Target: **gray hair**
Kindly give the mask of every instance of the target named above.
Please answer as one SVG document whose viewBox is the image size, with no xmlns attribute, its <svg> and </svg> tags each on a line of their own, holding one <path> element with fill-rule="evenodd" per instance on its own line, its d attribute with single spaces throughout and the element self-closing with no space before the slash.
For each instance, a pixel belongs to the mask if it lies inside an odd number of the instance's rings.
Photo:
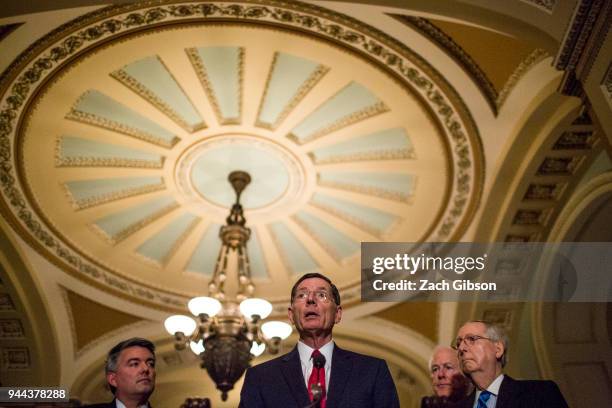
<svg viewBox="0 0 612 408">
<path fill-rule="evenodd" d="M 488 321 L 480 320 L 473 320 L 465 323 L 482 323 L 485 327 L 485 331 L 486 335 L 491 341 L 496 342 L 500 342 L 504 345 L 504 350 L 502 356 L 498 360 L 501 364 L 502 368 L 506 366 L 508 359 L 509 339 L 504 329 L 500 326 L 494 323 Z"/>
<path fill-rule="evenodd" d="M 155 345 L 150 341 L 146 339 L 142 338 L 135 337 L 123 341 L 114 346 L 109 352 L 105 364 L 105 374 L 108 374 L 110 372 L 116 372 L 118 363 L 119 357 L 122 351 L 128 348 L 135 347 L 140 347 L 148 349 L 155 357 Z M 117 388 L 109 384 L 108 384 L 112 393 L 115 394 L 116 389 Z"/>
<path fill-rule="evenodd" d="M 429 359 L 428 363 L 428 367 L 430 374 L 432 369 L 432 365 L 434 357 L 439 350 L 448 350 L 452 352 L 452 353 L 456 355 L 456 350 L 451 347 L 444 345 L 437 345 L 434 349 Z"/>
</svg>

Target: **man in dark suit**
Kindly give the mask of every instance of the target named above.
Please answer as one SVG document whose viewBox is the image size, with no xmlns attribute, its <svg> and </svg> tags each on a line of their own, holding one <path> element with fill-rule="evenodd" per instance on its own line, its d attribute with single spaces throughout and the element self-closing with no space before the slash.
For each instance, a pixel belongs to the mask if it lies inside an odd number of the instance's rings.
<svg viewBox="0 0 612 408">
<path fill-rule="evenodd" d="M 240 407 L 245 408 L 311 407 L 332 408 L 399 408 L 399 403 L 396 389 L 385 361 L 383 360 L 342 349 L 335 344 L 332 339 L 333 326 L 341 321 L 342 313 L 339 292 L 335 285 L 325 276 L 317 273 L 311 273 L 303 276 L 296 282 L 291 291 L 291 304 L 288 310 L 289 319 L 299 333 L 300 339 L 296 347 L 288 354 L 248 369 L 246 373 L 241 395 Z"/>
<path fill-rule="evenodd" d="M 87 406 L 89 408 L 150 408 L 148 400 L 155 387 L 155 347 L 153 343 L 143 338 L 132 338 L 121 342 L 113 347 L 109 352 L 105 366 L 106 380 L 115 397 L 112 402 Z"/>
<path fill-rule="evenodd" d="M 508 340 L 502 329 L 495 325 L 482 321 L 471 321 L 466 323 L 460 328 L 454 345 L 458 351 L 459 360 L 465 374 L 470 377 L 476 388 L 467 407 L 474 408 L 567 408 L 568 406 L 556 384 L 552 381 L 518 381 L 502 373 L 507 360 Z"/>
</svg>

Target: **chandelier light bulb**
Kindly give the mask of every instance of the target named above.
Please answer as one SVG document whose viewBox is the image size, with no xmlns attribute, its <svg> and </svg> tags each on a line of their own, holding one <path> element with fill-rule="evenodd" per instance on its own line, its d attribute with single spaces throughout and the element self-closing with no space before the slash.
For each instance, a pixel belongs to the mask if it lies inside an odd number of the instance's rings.
<svg viewBox="0 0 612 408">
<path fill-rule="evenodd" d="M 203 352 L 204 352 L 205 348 L 203 343 L 203 339 L 200 339 L 198 342 L 190 341 L 190 348 L 194 354 L 199 355 Z"/>
<path fill-rule="evenodd" d="M 221 310 L 222 306 L 218 299 L 204 296 L 192 298 L 188 303 L 188 307 L 190 311 L 193 315 L 198 316 L 201 314 L 205 314 L 212 318 L 214 316 Z"/>
<path fill-rule="evenodd" d="M 169 317 L 165 320 L 164 325 L 166 329 L 171 335 L 175 335 L 175 333 L 182 332 L 186 336 L 190 336 L 195 330 L 197 325 L 195 321 L 191 318 L 187 316 L 181 315 L 174 315 Z"/>
<path fill-rule="evenodd" d="M 270 321 L 265 323 L 261 327 L 261 329 L 265 338 L 270 339 L 277 337 L 283 340 L 287 338 L 292 332 L 292 326 L 284 322 L 278 321 Z"/>
<path fill-rule="evenodd" d="M 253 315 L 258 315 L 262 320 L 269 316 L 272 310 L 272 304 L 266 300 L 258 298 L 250 298 L 246 299 L 240 303 L 240 310 L 243 315 L 249 319 L 251 319 Z"/>
<path fill-rule="evenodd" d="M 250 350 L 250 352 L 253 356 L 257 357 L 262 354 L 265 350 L 266 346 L 265 343 L 258 344 L 258 343 L 254 341 Z"/>
</svg>

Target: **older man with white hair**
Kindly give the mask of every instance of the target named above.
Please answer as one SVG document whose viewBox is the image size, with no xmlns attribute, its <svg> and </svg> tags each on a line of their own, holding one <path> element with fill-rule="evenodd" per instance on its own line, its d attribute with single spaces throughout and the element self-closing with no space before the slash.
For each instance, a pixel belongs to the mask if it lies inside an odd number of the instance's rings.
<svg viewBox="0 0 612 408">
<path fill-rule="evenodd" d="M 461 370 L 460 365 L 456 351 L 450 347 L 439 345 L 434 350 L 429 362 L 429 366 L 432 383 L 432 389 L 434 394 L 423 398 L 421 402 L 421 408 L 456 407 L 462 407 L 473 387 Z"/>
<path fill-rule="evenodd" d="M 567 408 L 568 406 L 556 384 L 552 381 L 516 380 L 502 373 L 507 361 L 508 345 L 508 338 L 500 327 L 485 321 L 469 321 L 460 328 L 454 345 L 457 350 L 463 372 L 470 378 L 476 388 L 470 399 L 472 408 Z"/>
</svg>

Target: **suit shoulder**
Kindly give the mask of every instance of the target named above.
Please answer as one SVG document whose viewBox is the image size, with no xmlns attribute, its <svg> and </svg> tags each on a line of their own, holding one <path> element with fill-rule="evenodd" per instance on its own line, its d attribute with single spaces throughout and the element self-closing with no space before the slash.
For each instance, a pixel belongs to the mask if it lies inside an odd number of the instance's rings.
<svg viewBox="0 0 612 408">
<path fill-rule="evenodd" d="M 538 407 L 546 408 L 550 407 L 559 408 L 567 408 L 568 406 L 558 386 L 554 381 L 546 380 L 524 380 L 520 381 L 516 381 L 517 389 L 519 392 L 525 395 L 531 395 Z"/>
<path fill-rule="evenodd" d="M 348 350 L 342 349 L 341 352 L 344 356 L 350 358 L 360 360 L 367 363 L 376 364 L 382 364 L 380 363 L 386 364 L 386 361 L 383 359 L 368 355 L 355 352 Z"/>
<path fill-rule="evenodd" d="M 524 388 L 537 389 L 556 389 L 558 388 L 557 384 L 553 381 L 549 380 L 514 380 L 518 385 Z"/>
<path fill-rule="evenodd" d="M 275 358 L 258 364 L 251 367 L 248 370 L 252 372 L 259 372 L 274 368 L 278 366 L 285 360 L 290 357 L 291 352 L 286 354 Z"/>
</svg>

